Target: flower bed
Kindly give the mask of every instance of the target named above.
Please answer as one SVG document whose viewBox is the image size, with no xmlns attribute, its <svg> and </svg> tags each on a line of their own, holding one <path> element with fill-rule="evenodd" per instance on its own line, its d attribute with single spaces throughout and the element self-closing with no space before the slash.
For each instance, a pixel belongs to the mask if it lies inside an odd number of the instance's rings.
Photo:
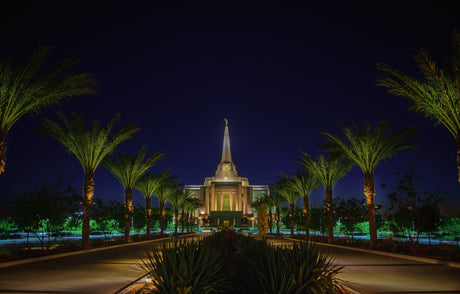
<svg viewBox="0 0 460 294">
<path fill-rule="evenodd" d="M 375 248 L 370 248 L 370 240 L 354 240 L 348 237 L 334 237 L 332 244 L 355 247 L 360 248 L 377 250 L 387 252 L 417 256 L 434 258 L 455 261 L 460 261 L 460 247 L 456 245 L 445 244 L 433 245 L 427 245 L 419 244 L 413 241 L 406 241 L 402 242 L 390 237 L 386 237 L 385 239 L 378 239 Z M 311 235 L 309 240 L 321 243 L 328 243 L 328 236 Z M 305 240 L 305 235 L 294 235 L 295 239 Z"/>
<path fill-rule="evenodd" d="M 52 245 L 47 244 L 42 248 L 41 246 L 27 247 L 24 245 L 6 245 L 0 249 L 0 262 L 4 262 L 16 260 L 57 254 L 82 250 L 84 249 L 80 241 L 65 240 L 60 242 L 50 244 Z M 106 247 L 125 243 L 125 242 L 123 237 L 117 237 L 109 240 L 99 239 L 91 239 L 91 248 L 95 248 Z M 132 243 L 142 241 L 153 240 L 167 236 L 163 234 L 152 234 L 150 239 L 143 235 L 135 235 L 131 236 Z"/>
</svg>

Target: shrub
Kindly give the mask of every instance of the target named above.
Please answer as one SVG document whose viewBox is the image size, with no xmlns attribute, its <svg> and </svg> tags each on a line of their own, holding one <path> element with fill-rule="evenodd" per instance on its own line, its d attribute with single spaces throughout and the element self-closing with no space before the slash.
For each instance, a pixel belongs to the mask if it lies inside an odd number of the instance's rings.
<svg viewBox="0 0 460 294">
<path fill-rule="evenodd" d="M 165 242 L 159 249 L 155 248 L 147 254 L 147 259 L 143 260 L 142 265 L 143 270 L 152 276 L 154 284 L 157 288 L 153 293 L 257 293 L 344 293 L 342 281 L 336 278 L 339 268 L 332 264 L 327 253 L 318 249 L 315 244 L 299 244 L 289 248 L 274 247 L 261 240 L 257 240 L 231 231 L 223 231 L 215 234 L 200 241 L 192 241 L 188 243 L 177 243 L 169 248 Z"/>
</svg>

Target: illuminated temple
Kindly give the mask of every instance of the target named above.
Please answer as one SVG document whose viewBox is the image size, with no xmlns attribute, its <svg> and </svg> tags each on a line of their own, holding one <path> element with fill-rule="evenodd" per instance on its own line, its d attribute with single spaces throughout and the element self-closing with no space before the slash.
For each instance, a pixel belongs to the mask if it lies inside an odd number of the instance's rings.
<svg viewBox="0 0 460 294">
<path fill-rule="evenodd" d="M 189 185 L 185 186 L 185 190 L 190 191 L 195 198 L 199 198 L 205 205 L 196 211 L 196 216 L 201 220 L 208 218 L 212 224 L 224 227 L 230 227 L 239 226 L 241 222 L 245 217 L 251 223 L 254 218 L 253 210 L 250 204 L 259 197 L 264 195 L 268 195 L 269 190 L 267 185 L 250 185 L 247 177 L 239 177 L 235 165 L 232 160 L 229 134 L 228 121 L 225 120 L 226 123 L 225 127 L 221 160 L 213 177 L 206 177 L 203 185 Z"/>
</svg>

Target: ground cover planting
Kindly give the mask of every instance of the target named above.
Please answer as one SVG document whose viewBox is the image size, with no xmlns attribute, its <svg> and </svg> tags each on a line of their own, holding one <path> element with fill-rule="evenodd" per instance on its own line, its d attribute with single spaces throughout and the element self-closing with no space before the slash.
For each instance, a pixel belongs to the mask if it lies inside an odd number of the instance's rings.
<svg viewBox="0 0 460 294">
<path fill-rule="evenodd" d="M 292 248 L 271 246 L 264 241 L 255 239 L 232 231 L 221 231 L 201 240 L 187 243 L 179 242 L 169 246 L 165 243 L 161 248 L 153 248 L 147 255 L 141 266 L 146 273 L 151 276 L 155 289 L 150 293 L 297 293 L 346 293 L 344 289 L 344 282 L 336 277 L 341 268 L 335 266 L 325 251 L 321 250 L 313 243 L 296 244 Z"/>
</svg>

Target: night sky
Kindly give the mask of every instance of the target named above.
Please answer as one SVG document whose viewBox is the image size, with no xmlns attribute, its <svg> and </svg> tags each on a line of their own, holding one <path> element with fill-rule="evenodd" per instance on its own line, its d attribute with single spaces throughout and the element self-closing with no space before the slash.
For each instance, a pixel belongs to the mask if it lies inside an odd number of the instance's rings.
<svg viewBox="0 0 460 294">
<path fill-rule="evenodd" d="M 73 56 L 81 60 L 73 71 L 93 73 L 98 84 L 98 94 L 72 98 L 37 115 L 23 117 L 11 130 L 7 138 L 8 142 L 6 173 L 0 176 L 0 194 L 5 203 L 18 197 L 23 189 L 31 188 L 42 179 L 52 179 L 56 173 L 67 179 L 75 179 L 75 185 L 80 192 L 83 181 L 83 171 L 77 159 L 51 138 L 36 132 L 44 116 L 54 118 L 56 110 L 81 114 L 89 121 L 96 119 L 105 125 L 117 112 L 122 115 L 117 128 L 135 122 L 142 128 L 132 140 L 121 144 L 118 150 L 136 152 L 145 144 L 151 152 L 163 150 L 167 155 L 152 171 L 157 172 L 170 166 L 183 184 L 203 184 L 204 177 L 213 176 L 220 160 L 225 119 L 229 120 L 232 156 L 240 176 L 248 177 L 250 184 L 265 184 L 276 179 L 279 171 L 294 172 L 301 149 L 315 156 L 320 145 L 325 140 L 320 131 L 340 132 L 339 122 L 360 124 L 367 121 L 374 125 L 381 120 L 390 119 L 392 131 L 417 125 L 417 147 L 379 165 L 375 173 L 377 193 L 376 202 L 385 203 L 385 194 L 391 190 L 379 188 L 382 182 L 390 186 L 397 180 L 393 173 L 407 170 L 413 162 L 421 176 L 425 191 L 439 187 L 449 192 L 448 209 L 460 208 L 460 185 L 457 181 L 455 140 L 445 128 L 417 113 L 407 111 L 409 99 L 391 94 L 374 83 L 383 74 L 376 70 L 375 63 L 384 62 L 404 72 L 419 75 L 413 57 L 419 47 L 426 48 L 441 65 L 450 55 L 450 38 L 454 28 L 460 29 L 459 11 L 451 4 L 409 0 L 405 1 L 368 1 L 367 6 L 349 1 L 330 1 L 305 7 L 269 6 L 266 1 L 262 6 L 222 6 L 234 2 L 214 1 L 220 4 L 189 1 L 195 5 L 159 6 L 124 0 L 122 4 L 96 2 L 86 5 L 78 1 L 49 4 L 41 1 L 36 6 L 20 1 L 3 1 L 0 5 L 0 61 L 9 56 L 21 61 L 37 43 L 52 46 L 49 65 Z M 110 173 L 100 166 L 95 173 L 95 197 L 110 200 L 123 200 L 123 187 Z M 363 177 L 360 169 L 356 167 L 334 188 L 334 194 L 343 198 L 363 198 Z M 325 192 L 321 187 L 311 195 L 312 205 L 320 205 Z M 136 190 L 134 198 L 139 204 L 144 200 Z M 7 205 L 2 205 L 0 213 L 8 213 Z"/>
</svg>

